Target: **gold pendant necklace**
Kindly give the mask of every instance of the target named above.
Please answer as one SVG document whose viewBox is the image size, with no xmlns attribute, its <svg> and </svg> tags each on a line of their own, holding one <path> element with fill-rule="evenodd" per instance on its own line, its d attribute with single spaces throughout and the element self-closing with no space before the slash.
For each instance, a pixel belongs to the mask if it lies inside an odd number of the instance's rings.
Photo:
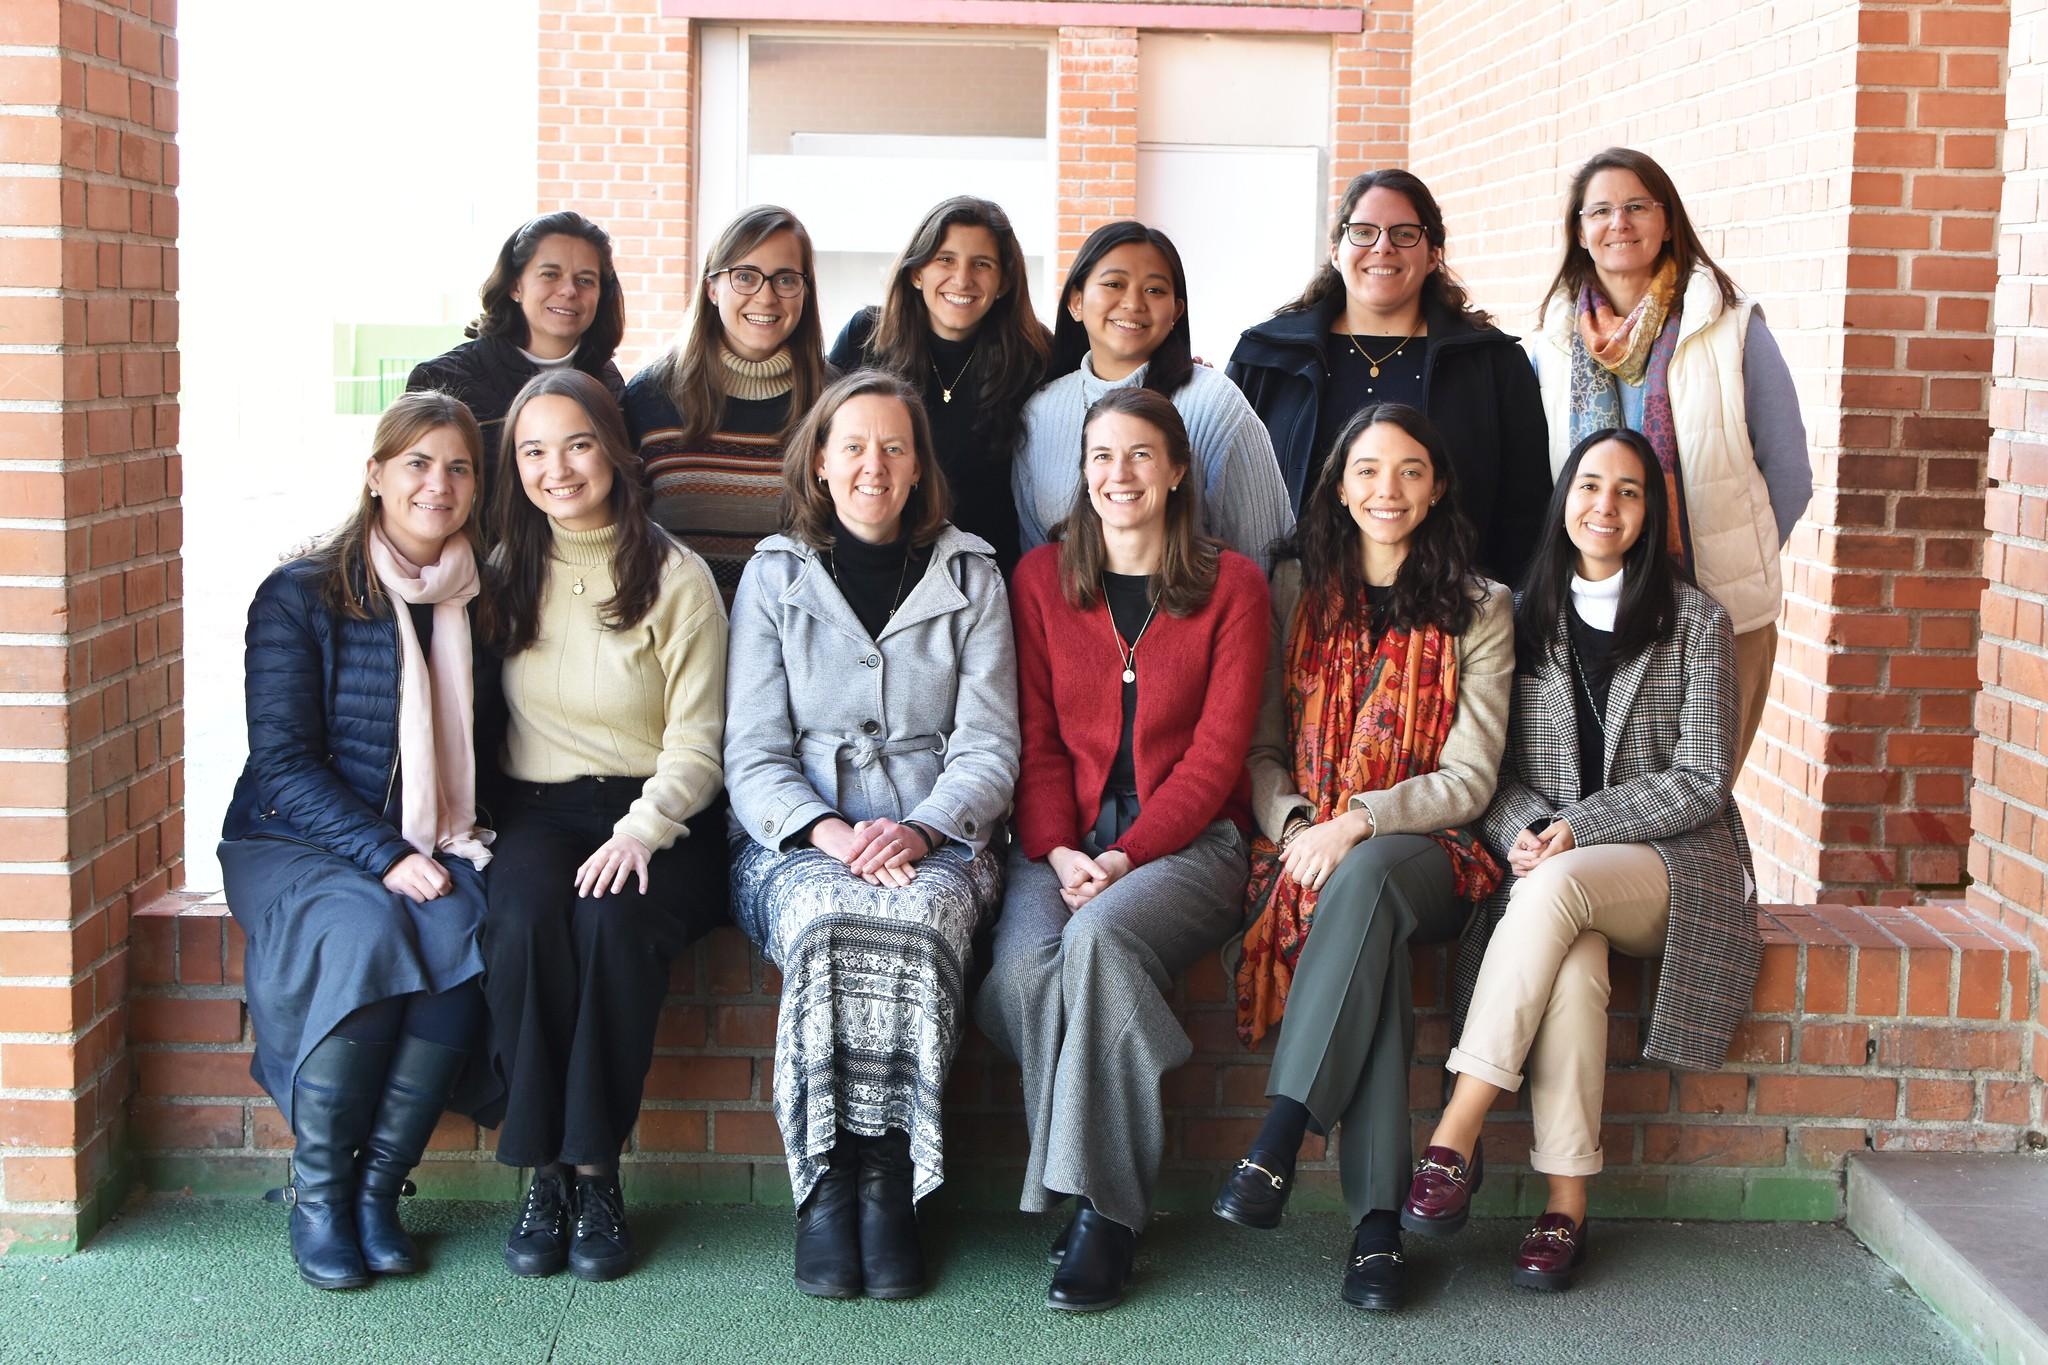
<svg viewBox="0 0 2048 1365">
<path fill-rule="evenodd" d="M 958 372 L 950 383 L 946 381 L 934 358 L 929 360 L 935 377 L 939 382 L 943 402 L 949 404 L 953 399 L 953 391 L 960 383 L 971 364 L 975 353 L 975 348 L 970 348 L 967 358 Z"/>
<path fill-rule="evenodd" d="M 1123 666 L 1121 677 L 1122 683 L 1129 684 L 1136 682 L 1135 663 L 1135 653 L 1157 610 L 1158 598 L 1154 597 L 1144 622 L 1127 646 L 1115 622 L 1114 613 L 1110 605 L 1106 585 L 1102 587 L 1103 603 Z"/>
<path fill-rule="evenodd" d="M 1352 347 L 1369 365 L 1369 377 L 1376 379 L 1380 376 L 1382 364 L 1401 354 L 1404 347 L 1420 333 L 1420 326 L 1403 339 L 1395 348 L 1384 356 L 1376 358 L 1367 353 L 1359 342 L 1357 336 L 1349 333 L 1345 334 Z"/>
<path fill-rule="evenodd" d="M 583 595 L 585 591 L 585 581 L 579 573 L 575 578 L 572 584 L 571 591 L 573 595 Z"/>
</svg>

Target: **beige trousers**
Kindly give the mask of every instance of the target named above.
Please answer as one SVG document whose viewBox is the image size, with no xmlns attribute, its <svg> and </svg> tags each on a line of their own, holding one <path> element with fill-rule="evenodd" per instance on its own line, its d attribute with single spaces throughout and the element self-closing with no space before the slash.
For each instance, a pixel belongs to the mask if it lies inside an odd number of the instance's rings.
<svg viewBox="0 0 2048 1365">
<path fill-rule="evenodd" d="M 1735 662 L 1739 688 L 1739 729 L 1733 763 L 1738 775 L 1751 748 L 1767 703 L 1778 644 L 1778 632 L 1774 623 L 1734 636 Z"/>
<path fill-rule="evenodd" d="M 1535 1171 L 1562 1176 L 1591 1176 L 1604 1164 L 1599 1140 L 1605 1076 L 1610 946 L 1632 957 L 1661 955 L 1669 917 L 1669 881 L 1660 855 L 1646 843 L 1576 848 L 1552 857 L 1514 885 L 1505 913 L 1489 940 L 1463 1031 L 1446 1067 L 1511 1092 L 1521 1088 L 1526 1061 L 1535 1136 L 1529 1162 Z"/>
</svg>

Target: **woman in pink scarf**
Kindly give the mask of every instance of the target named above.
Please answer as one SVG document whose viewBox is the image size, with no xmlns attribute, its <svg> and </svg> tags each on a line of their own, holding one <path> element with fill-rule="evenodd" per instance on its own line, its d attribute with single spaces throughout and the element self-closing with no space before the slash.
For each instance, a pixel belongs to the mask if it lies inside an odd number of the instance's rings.
<svg viewBox="0 0 2048 1365">
<path fill-rule="evenodd" d="M 364 1287 L 374 1275 L 412 1273 L 420 1258 L 397 1218 L 397 1200 L 444 1107 L 484 1100 L 485 1068 L 468 1073 L 482 1014 L 477 936 L 491 833 L 480 826 L 475 799 L 477 734 L 470 618 L 479 578 L 470 518 L 479 490 L 482 442 L 470 411 L 448 395 L 427 390 L 403 395 L 380 419 L 355 513 L 304 556 L 281 565 L 262 582 L 250 610 L 245 667 L 249 757 L 225 821 L 220 856 L 230 908 L 246 934 L 245 986 L 256 1045 L 251 1071 L 289 1121 L 295 1140 L 288 1190 L 291 1250 L 303 1279 L 325 1290 Z"/>
</svg>

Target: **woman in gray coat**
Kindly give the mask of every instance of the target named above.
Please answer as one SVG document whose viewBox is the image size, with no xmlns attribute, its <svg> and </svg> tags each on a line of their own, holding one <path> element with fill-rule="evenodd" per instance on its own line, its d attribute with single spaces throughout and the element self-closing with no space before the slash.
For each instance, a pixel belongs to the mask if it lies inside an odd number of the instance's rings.
<svg viewBox="0 0 2048 1365">
<path fill-rule="evenodd" d="M 798 1210 L 794 1278 L 802 1291 L 824 1297 L 909 1298 L 925 1285 L 913 1204 L 943 1181 L 942 1090 L 961 1035 L 973 935 L 1001 901 L 1001 859 L 988 846 L 1011 802 L 1019 758 L 1014 649 L 1005 590 L 990 546 L 947 523 L 949 502 L 919 395 L 895 376 L 867 369 L 832 384 L 793 437 L 784 463 L 786 533 L 760 541 L 733 603 L 725 745 L 735 921 L 784 974 L 773 1095 Z"/>
<path fill-rule="evenodd" d="M 1528 1074 L 1534 1133 L 1530 1164 L 1549 1178 L 1547 1208 L 1519 1249 L 1513 1281 L 1535 1289 L 1566 1289 L 1586 1254 L 1587 1181 L 1601 1169 L 1600 1122 L 1606 1062 L 1609 949 L 1662 960 L 1645 1056 L 1673 1067 L 1716 1070 L 1751 999 L 1760 953 L 1748 846 L 1731 792 L 1739 730 L 1735 652 L 1729 615 L 1714 599 L 1680 579 L 1664 549 L 1669 515 L 1665 482 L 1651 444 L 1638 432 L 1606 428 L 1584 437 L 1565 464 L 1517 611 L 1518 666 L 1509 749 L 1481 832 L 1510 869 L 1460 953 L 1454 1001 L 1465 1022 L 1448 1064 L 1457 1085 L 1417 1170 L 1403 1214 L 1404 1227 L 1429 1234 L 1456 1231 L 1483 1173 L 1477 1143 L 1488 1108 Z"/>
</svg>

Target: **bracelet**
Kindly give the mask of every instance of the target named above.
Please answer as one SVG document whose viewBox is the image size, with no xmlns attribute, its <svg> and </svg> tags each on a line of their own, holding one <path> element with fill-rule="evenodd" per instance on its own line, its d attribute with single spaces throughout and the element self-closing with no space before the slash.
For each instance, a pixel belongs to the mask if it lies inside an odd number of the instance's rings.
<svg viewBox="0 0 2048 1365">
<path fill-rule="evenodd" d="M 915 832 L 923 841 L 926 845 L 925 852 L 919 857 L 930 856 L 935 850 L 937 845 L 932 832 L 920 823 L 909 821 L 899 821 L 901 826 Z"/>
<path fill-rule="evenodd" d="M 1278 843 L 1278 847 L 1282 852 L 1302 833 L 1313 826 L 1312 818 L 1297 811 L 1290 815 L 1284 824 L 1282 834 Z"/>
<path fill-rule="evenodd" d="M 1369 806 L 1362 803 L 1355 808 L 1365 814 L 1367 830 L 1364 838 L 1369 839 L 1376 835 L 1376 820 Z"/>
</svg>

